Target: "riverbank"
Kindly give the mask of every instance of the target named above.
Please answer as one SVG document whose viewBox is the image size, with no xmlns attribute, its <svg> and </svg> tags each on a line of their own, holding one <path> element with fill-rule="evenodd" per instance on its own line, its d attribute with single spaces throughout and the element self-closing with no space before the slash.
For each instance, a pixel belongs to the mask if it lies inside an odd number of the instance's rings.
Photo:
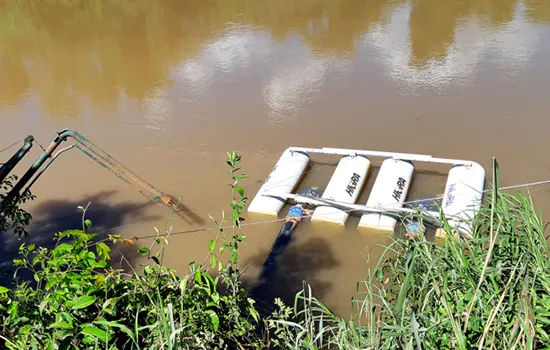
<svg viewBox="0 0 550 350">
<path fill-rule="evenodd" d="M 188 274 L 181 275 L 163 264 L 170 239 L 170 226 L 157 230 L 157 237 L 149 248 L 140 248 L 139 253 L 149 258 L 139 271 L 126 264 L 127 270 L 114 268 L 115 263 L 111 257 L 112 244 L 134 246 L 135 240 L 115 236 L 99 237 L 93 234 L 93 223 L 86 218 L 86 208 L 82 208 L 82 228 L 56 234 L 56 244 L 50 249 L 22 245 L 20 259 L 13 261 L 16 268 L 31 274 L 33 283 L 20 282 L 13 290 L 0 286 L 1 338 L 7 348 L 61 348 L 65 346 L 88 349 L 165 348 L 289 349 L 408 348 L 537 348 L 550 341 L 550 252 L 544 234 L 544 225 L 529 196 L 521 194 L 510 195 L 495 191 L 489 196 L 474 224 L 475 230 L 472 239 L 463 240 L 445 226 L 450 238 L 439 242 L 428 241 L 423 235 L 412 239 L 393 238 L 375 267 L 366 271 L 365 279 L 360 282 L 353 302 L 356 313 L 349 319 L 339 318 L 314 297 L 315 293 L 307 284 L 297 296 L 295 305 L 287 306 L 275 299 L 276 310 L 272 315 L 262 316 L 255 310 L 255 302 L 241 286 L 238 250 L 245 237 L 238 232 L 246 199 L 239 184 L 240 155 L 230 154 L 227 160 L 230 166 L 232 193 L 231 216 L 225 220 L 235 225 L 228 231 L 221 230 L 208 245 L 208 254 L 203 261 L 190 261 Z"/>
</svg>

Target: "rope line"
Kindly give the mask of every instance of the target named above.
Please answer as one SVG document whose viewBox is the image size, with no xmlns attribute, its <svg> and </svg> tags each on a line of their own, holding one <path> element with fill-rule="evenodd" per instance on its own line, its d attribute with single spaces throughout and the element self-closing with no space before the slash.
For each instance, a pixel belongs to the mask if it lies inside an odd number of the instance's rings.
<svg viewBox="0 0 550 350">
<path fill-rule="evenodd" d="M 335 162 L 326 164 L 317 168 L 313 168 L 305 172 L 304 171 L 304 175 L 309 173 L 327 168 L 334 165 L 340 161 Z M 87 210 L 87 213 L 94 212 L 102 210 L 108 210 L 110 209 L 108 205 L 96 207 L 92 207 Z M 75 214 L 65 214 L 61 215 L 47 219 L 51 221 L 73 216 Z M 116 205 L 120 205 L 134 202 L 135 203 L 140 203 L 135 200 L 127 200 L 120 202 L 116 203 Z M 283 179 L 275 183 L 268 185 L 271 186 L 280 183 L 292 178 L 293 177 L 288 177 L 290 178 Z M 43 224 L 42 222 L 32 222 L 27 226 L 33 226 Z M 118 226 L 111 228 L 113 229 L 122 227 L 126 227 L 128 225 L 121 225 L 123 226 Z M 135 223 L 139 223 L 139 221 Z"/>
<path fill-rule="evenodd" d="M 38 140 L 35 140 L 35 141 L 39 146 L 42 150 L 44 152 L 46 152 L 46 150 Z"/>
<path fill-rule="evenodd" d="M 224 229 L 233 227 L 233 225 L 227 225 L 219 227 L 211 227 L 174 232 L 170 233 L 171 235 L 218 230 L 219 228 Z M 524 184 L 501 187 L 500 190 L 506 190 L 523 187 L 535 186 L 550 183 L 550 180 L 543 180 Z M 240 226 L 243 227 L 269 223 L 280 222 L 286 220 L 283 218 L 281 219 L 275 219 L 241 224 Z M 334 162 L 328 163 L 316 168 L 313 168 L 303 173 L 301 176 L 333 166 L 339 163 L 340 160 Z M 402 204 L 412 204 L 425 201 L 431 201 L 441 199 L 445 196 L 440 195 L 434 197 L 414 200 L 406 201 Z M 139 221 L 124 225 L 117 226 L 107 229 L 110 231 L 116 229 L 133 225 L 144 222 L 146 221 Z M 280 180 L 267 186 L 269 188 L 283 182 L 293 178 L 293 176 Z M 139 239 L 152 238 L 157 237 L 157 235 L 146 235 L 146 236 L 135 237 Z M 21 141 L 18 141 L 13 144 L 1 150 L 0 153 L 14 146 Z M 72 214 L 66 214 L 68 215 L 59 216 L 52 219 L 53 220 L 70 216 Z M 132 202 L 132 200 L 128 200 L 116 204 L 122 204 Z M 97 208 L 91 209 L 88 211 L 94 211 L 104 209 L 106 208 Z M 348 210 L 343 210 L 344 212 L 349 212 L 357 209 L 350 209 Z M 40 147 L 44 150 L 44 147 L 37 141 L 36 141 Z M 485 190 L 480 192 L 483 193 L 489 192 L 491 190 Z M 304 218 L 310 218 L 311 216 L 305 215 Z M 36 225 L 40 223 L 33 223 L 30 225 Z M 343 211 L 339 210 L 334 212 L 335 213 Z M 326 215 L 332 214 L 331 212 Z"/>
<path fill-rule="evenodd" d="M 199 232 L 219 230 L 224 229 L 233 228 L 233 225 L 224 225 L 222 226 L 193 229 L 182 231 L 180 231 L 155 235 L 136 236 L 133 238 L 142 239 L 153 238 L 165 236 L 170 235 L 170 236 L 175 235 L 189 233 L 194 233 Z M 287 220 L 284 218 L 275 219 L 253 222 L 240 224 L 240 227 L 252 226 L 257 225 L 270 223 L 281 222 Z M 305 215 L 304 218 L 309 218 L 309 215 Z"/>
<path fill-rule="evenodd" d="M 168 235 L 176 235 L 188 233 L 192 233 L 210 231 L 222 229 L 232 228 L 234 225 L 226 225 L 222 226 L 194 229 L 182 231 L 172 232 Z M 544 180 L 540 181 L 511 186 L 501 187 L 500 190 L 506 190 L 518 188 L 523 187 L 536 186 L 550 183 L 550 180 Z M 255 222 L 248 223 L 244 223 L 239 226 L 243 227 L 285 221 L 285 218 L 279 218 L 277 219 L 267 220 Z M 160 234 L 158 235 L 154 235 L 136 236 L 133 238 L 142 239 L 155 238 L 157 237 L 166 236 L 169 234 Z M 343 211 L 347 213 L 348 212 L 356 211 L 358 209 L 349 209 L 345 210 L 340 210 L 325 214 L 328 215 L 335 214 Z M 411 201 L 408 203 L 429 200 L 430 198 L 421 200 Z M 312 215 L 304 215 L 303 218 L 308 220 Z M 489 190 L 484 190 L 483 193 L 491 191 Z M 433 198 L 441 198 L 441 196 Z"/>
<path fill-rule="evenodd" d="M 222 228 L 223 229 L 232 228 L 234 225 L 223 225 L 225 226 L 209 227 L 185 230 L 170 233 L 170 235 L 177 235 L 189 233 L 212 231 Z M 507 190 L 524 187 L 544 185 L 550 183 L 550 180 L 542 180 L 544 181 L 539 181 L 516 185 L 501 187 L 500 190 Z M 285 218 L 277 218 L 279 219 L 274 219 L 255 222 L 244 223 L 239 226 L 243 227 L 286 221 Z M 148 220 L 141 220 L 126 224 L 112 227 L 103 231 L 103 233 L 111 232 L 114 230 L 131 226 L 147 222 Z M 403 204 L 407 204 L 429 200 L 432 200 L 442 198 L 441 196 L 431 198 L 409 201 Z M 135 236 L 138 240 L 141 239 L 156 238 L 158 235 L 147 235 L 143 236 Z M 329 213 L 327 215 L 338 213 L 339 211 L 350 212 L 357 209 L 349 209 L 347 210 L 340 210 Z M 30 225 L 46 225 L 42 222 L 36 222 Z M 304 215 L 305 220 L 311 218 L 311 215 Z M 71 215 L 65 215 L 56 218 L 62 218 Z M 168 234 L 162 234 L 158 236 L 164 236 Z M 124 201 L 123 203 L 132 202 L 130 201 Z M 485 190 L 483 192 L 488 192 L 491 190 Z M 106 207 L 101 209 L 107 209 Z M 91 208 L 89 211 L 93 211 Z"/>
<path fill-rule="evenodd" d="M 7 150 L 21 142 L 23 141 L 19 140 L 10 145 L 6 147 L 1 150 L 0 149 L 0 153 L 1 153 Z"/>
<path fill-rule="evenodd" d="M 507 190 L 519 188 L 524 187 L 536 186 L 550 183 L 550 180 L 541 180 L 543 181 L 539 181 L 522 184 L 509 186 L 499 187 L 500 190 Z M 414 200 L 404 202 L 403 204 L 409 204 L 416 203 L 424 201 L 430 201 L 434 200 L 441 199 L 445 196 L 442 195 L 438 196 L 429 198 Z M 483 194 L 488 192 L 492 190 L 487 189 L 489 190 L 484 190 L 479 193 Z"/>
</svg>

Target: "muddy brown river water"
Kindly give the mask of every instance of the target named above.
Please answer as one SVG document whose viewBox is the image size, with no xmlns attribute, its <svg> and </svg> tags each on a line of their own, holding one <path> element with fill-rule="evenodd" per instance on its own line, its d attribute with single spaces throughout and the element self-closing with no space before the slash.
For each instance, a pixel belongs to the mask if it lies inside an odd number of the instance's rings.
<svg viewBox="0 0 550 350">
<path fill-rule="evenodd" d="M 243 169 L 250 177 L 242 182 L 248 195 L 252 198 L 284 149 L 290 146 L 352 148 L 429 154 L 440 157 L 476 160 L 489 170 L 491 157 L 496 156 L 501 166 L 503 185 L 550 179 L 549 134 L 550 126 L 550 0 L 472 0 L 468 1 L 408 0 L 207 1 L 201 0 L 75 1 L 1 1 L 0 6 L 0 149 L 30 134 L 46 145 L 58 129 L 74 128 L 163 191 L 182 198 L 188 214 L 172 218 L 174 232 L 213 226 L 209 216 L 219 217 L 230 201 L 224 152 L 235 150 L 244 156 Z M 28 207 L 35 219 L 30 227 L 31 239 L 44 245 L 55 231 L 80 225 L 76 206 L 92 202 L 89 215 L 98 231 L 133 236 L 153 234 L 153 226 L 164 227 L 164 211 L 75 150 L 62 155 L 33 188 L 38 198 Z M 302 224 L 281 259 L 268 293 L 290 298 L 307 280 L 319 298 L 341 315 L 348 315 L 357 280 L 364 278 L 380 250 L 375 246 L 390 242 L 388 237 L 357 232 L 355 218 L 343 229 Z M 240 258 L 246 284 L 252 286 L 280 228 L 280 223 L 246 227 Z M 202 260 L 214 232 L 200 232 L 172 236 L 165 263 L 184 272 L 190 259 Z M 415 177 L 412 198 L 442 193 L 446 174 L 436 167 L 426 167 Z M 309 174 L 301 187 L 326 184 L 334 168 L 326 167 Z M 550 186 L 532 188 L 538 208 L 550 211 Z M 3 258 L 12 257 L 19 243 L 4 233 L 0 250 Z M 124 248 L 133 262 L 139 262 L 129 248 Z M 32 156 L 16 169 L 20 175 Z M 335 159 L 322 157 L 316 167 Z M 37 145 L 30 154 L 36 159 L 40 151 Z M 0 162 L 12 155 L 3 151 Z M 366 202 L 367 190 L 359 201 Z"/>
</svg>

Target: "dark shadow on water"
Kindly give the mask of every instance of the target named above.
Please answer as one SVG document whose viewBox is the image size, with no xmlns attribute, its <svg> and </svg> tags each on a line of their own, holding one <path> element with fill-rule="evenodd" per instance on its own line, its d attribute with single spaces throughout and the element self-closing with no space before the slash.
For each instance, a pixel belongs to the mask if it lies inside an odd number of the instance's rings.
<svg viewBox="0 0 550 350">
<path fill-rule="evenodd" d="M 190 208 L 182 202 L 178 204 L 174 214 L 181 218 L 185 222 L 189 225 L 201 225 L 205 224 L 205 220 Z M 169 195 L 177 201 L 178 196 L 173 196 Z"/>
<path fill-rule="evenodd" d="M 290 238 L 279 236 L 274 243 L 269 255 L 267 251 L 260 252 L 243 265 L 261 266 L 261 274 L 257 281 L 244 281 L 245 286 L 255 300 L 257 309 L 264 315 L 270 315 L 275 309 L 274 300 L 279 297 L 288 305 L 293 305 L 296 293 L 303 289 L 303 282 L 310 284 L 314 294 L 317 298 L 321 298 L 331 289 L 331 283 L 324 281 L 320 278 L 323 271 L 339 265 L 332 253 L 331 247 L 326 239 L 315 237 L 305 242 L 295 242 L 294 237 Z M 299 234 L 299 227 L 293 235 Z"/>
<path fill-rule="evenodd" d="M 28 237 L 18 237 L 9 232 L 0 233 L 0 285 L 10 285 L 13 281 L 14 270 L 12 260 L 18 257 L 19 246 L 23 243 L 34 244 L 38 247 L 52 248 L 56 245 L 53 237 L 55 233 L 70 229 L 82 229 L 82 211 L 76 208 L 91 203 L 85 218 L 92 220 L 93 226 L 89 232 L 99 234 L 99 239 L 106 238 L 108 234 L 117 234 L 117 227 L 130 224 L 135 220 L 139 221 L 156 220 L 159 216 L 144 214 L 145 209 L 155 204 L 148 202 L 124 202 L 117 204 L 113 204 L 116 191 L 104 191 L 76 200 L 53 200 L 43 201 L 37 200 L 38 204 L 32 209 L 33 219 L 27 229 L 29 233 Z M 123 254 L 130 264 L 135 264 L 138 246 L 119 243 L 111 247 L 112 264 L 116 265 L 121 260 L 119 254 Z M 33 277 L 28 275 L 19 276 L 19 272 L 17 277 L 26 279 Z"/>
</svg>

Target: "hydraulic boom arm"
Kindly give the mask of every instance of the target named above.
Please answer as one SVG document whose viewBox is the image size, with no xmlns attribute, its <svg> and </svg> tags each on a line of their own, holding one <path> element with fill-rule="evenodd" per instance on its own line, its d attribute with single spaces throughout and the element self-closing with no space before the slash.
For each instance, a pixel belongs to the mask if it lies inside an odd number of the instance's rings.
<svg viewBox="0 0 550 350">
<path fill-rule="evenodd" d="M 26 185 L 25 192 L 29 189 L 57 157 L 64 152 L 74 148 L 78 149 L 99 164 L 133 187 L 143 195 L 155 203 L 163 203 L 172 208 L 176 208 L 177 202 L 172 198 L 156 188 L 97 146 L 76 131 L 68 129 L 64 129 L 57 133 L 54 139 L 40 156 L 15 185 L 6 198 L 14 199 L 19 196 Z M 30 136 L 25 139 L 25 145 L 5 164 L 0 169 L 0 181 L 4 179 L 32 146 L 33 137 Z M 75 142 L 74 144 L 55 152 L 62 142 L 66 141 L 71 137 Z"/>
</svg>

